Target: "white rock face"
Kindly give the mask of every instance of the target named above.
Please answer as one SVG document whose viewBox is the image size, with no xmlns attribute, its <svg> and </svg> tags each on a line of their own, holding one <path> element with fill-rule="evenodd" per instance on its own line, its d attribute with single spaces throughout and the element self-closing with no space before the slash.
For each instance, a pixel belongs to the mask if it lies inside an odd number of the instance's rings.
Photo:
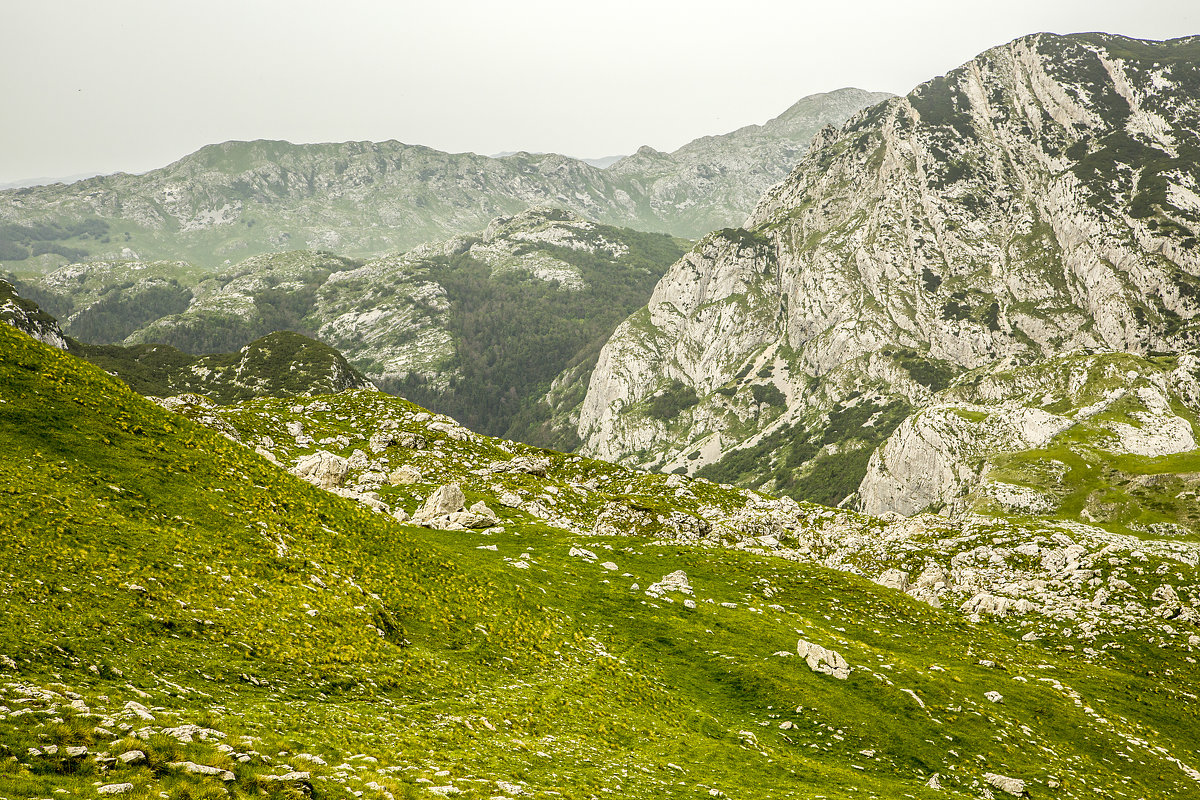
<svg viewBox="0 0 1200 800">
<path fill-rule="evenodd" d="M 628 407 L 646 398 L 665 381 L 674 380 L 697 388 L 697 394 L 707 394 L 731 378 L 744 354 L 778 339 L 779 333 L 768 298 L 756 303 L 764 271 L 772 270 L 772 252 L 760 243 L 713 234 L 677 263 L 658 284 L 647 307 L 620 325 L 601 353 L 581 409 L 579 433 L 589 454 L 615 461 L 627 452 L 650 444 L 666 435 L 666 421 L 622 413 Z"/>
<path fill-rule="evenodd" d="M 837 652 L 801 639 L 797 643 L 797 653 L 806 663 L 811 670 L 845 681 L 849 676 L 852 670 L 843 657 Z"/>
<path fill-rule="evenodd" d="M 907 516 L 929 509 L 955 515 L 990 500 L 1006 513 L 1042 515 L 1056 513 L 1061 499 L 1052 488 L 1066 472 L 1066 465 L 1043 458 L 1036 459 L 1044 486 L 1014 484 L 993 474 L 993 467 L 1007 456 L 1085 441 L 1102 458 L 1123 455 L 1158 457 L 1197 449 L 1191 421 L 1176 414 L 1178 407 L 1200 412 L 1192 386 L 1194 355 L 1184 354 L 1176 368 L 1122 353 L 1076 352 L 1013 368 L 1003 363 L 975 373 L 975 379 L 940 393 L 934 403 L 907 418 L 873 454 L 857 493 L 857 508 L 876 517 L 893 512 Z M 1042 406 L 1063 410 L 1059 413 L 1048 412 Z"/>
<path fill-rule="evenodd" d="M 1117 130 L 1155 149 L 1193 136 L 1180 121 L 1200 113 L 1200 99 L 1151 76 L 1164 71 L 1151 60 L 1130 64 L 1108 53 L 1125 46 L 1119 37 L 1071 37 L 1037 34 L 988 51 L 946 76 L 855 116 L 839 133 L 820 137 L 789 177 L 766 194 L 739 233 L 712 235 L 666 273 L 647 306 L 618 327 L 603 350 L 579 412 L 578 432 L 585 453 L 641 466 L 684 463 L 684 454 L 699 451 L 703 462 L 714 439 L 720 452 L 751 441 L 768 425 L 800 419 L 824 391 L 829 405 L 862 388 L 830 384 L 840 367 L 899 347 L 970 370 L 1011 355 L 1025 362 L 1079 347 L 1136 352 L 1180 349 L 1179 320 L 1191 320 L 1200 310 L 1189 283 L 1200 276 L 1200 250 L 1183 244 L 1184 235 L 1128 212 L 1138 166 L 1104 178 L 1077 166 L 1081 148 Z M 957 438 L 953 419 L 913 426 L 888 451 L 893 462 L 925 465 L 931 471 L 894 506 L 908 510 L 946 502 L 978 475 L 961 473 L 951 446 Z M 739 375 L 756 374 L 767 352 L 788 365 L 786 378 L 774 371 L 788 408 L 776 417 L 716 391 Z M 1127 451 L 1157 452 L 1187 445 L 1183 426 L 1163 420 L 1121 432 Z M 695 391 L 696 402 L 666 421 L 647 413 L 647 399 L 676 382 Z M 1017 436 L 1030 441 L 1054 432 L 1054 412 L 1006 420 Z M 1169 183 L 1200 192 L 1200 169 L 1192 165 L 1171 176 Z M 1137 106 L 1132 127 L 1107 104 L 1114 94 Z M 1108 78 L 1096 81 L 1071 65 L 1092 63 Z M 880 496 L 898 488 L 879 477 Z M 1167 214 L 1188 214 L 1184 199 Z"/>
</svg>

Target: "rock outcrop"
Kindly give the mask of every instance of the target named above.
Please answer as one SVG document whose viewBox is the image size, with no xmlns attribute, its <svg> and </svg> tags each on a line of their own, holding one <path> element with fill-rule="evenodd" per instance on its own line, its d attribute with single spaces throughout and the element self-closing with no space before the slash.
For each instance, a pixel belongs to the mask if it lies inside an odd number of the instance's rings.
<svg viewBox="0 0 1200 800">
<path fill-rule="evenodd" d="M 797 643 L 797 655 L 804 659 L 809 668 L 814 671 L 831 676 L 840 680 L 846 680 L 853 670 L 839 653 L 800 638 Z"/>
<path fill-rule="evenodd" d="M 6 323 L 49 346 L 65 351 L 68 347 L 67 342 L 55 319 L 44 311 L 35 303 L 18 295 L 13 285 L 7 281 L 0 280 L 0 322 Z"/>
<path fill-rule="evenodd" d="M 1154 524 L 1165 534 L 1170 524 L 1194 529 L 1196 521 L 1184 502 L 1199 482 L 1183 460 L 1178 470 L 1165 462 L 1142 474 L 1137 457 L 1160 460 L 1197 450 L 1194 430 L 1200 426 L 1200 358 L 1193 352 L 1150 359 L 1123 353 L 1078 351 L 1023 366 L 1002 362 L 970 373 L 933 398 L 931 403 L 906 419 L 872 456 L 857 492 L 856 507 L 874 516 L 896 513 L 908 516 L 928 509 L 952 515 L 969 511 L 1002 515 L 1056 516 L 1062 514 L 1068 497 L 1081 497 L 1080 519 L 1138 526 L 1147 533 Z M 1087 464 L 1090 478 L 1067 462 Z M 1147 514 L 1162 516 L 1159 522 L 1145 519 Z M 1091 481 L 1091 492 L 1084 492 L 1085 481 Z"/>
<path fill-rule="evenodd" d="M 349 461 L 343 457 L 335 455 L 323 450 L 319 450 L 311 454 L 300 458 L 292 469 L 293 474 L 303 478 L 322 488 L 329 489 L 340 487 L 345 479 L 350 469 Z"/>
</svg>

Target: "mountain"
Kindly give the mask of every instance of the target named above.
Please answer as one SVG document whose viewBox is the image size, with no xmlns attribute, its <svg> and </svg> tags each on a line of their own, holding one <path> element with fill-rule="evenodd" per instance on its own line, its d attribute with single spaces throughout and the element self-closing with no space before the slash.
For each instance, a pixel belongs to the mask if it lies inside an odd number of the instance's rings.
<svg viewBox="0 0 1200 800">
<path fill-rule="evenodd" d="M 646 146 L 609 167 L 608 171 L 629 180 L 643 193 L 655 217 L 667 218 L 686 208 L 687 226 L 671 232 L 693 239 L 740 221 L 744 217 L 730 211 L 737 209 L 751 210 L 768 189 L 781 180 L 803 155 L 816 134 L 828 125 L 840 125 L 858 111 L 888 99 L 893 95 L 849 88 L 805 97 L 766 124 L 747 126 L 721 136 L 706 136 L 667 154 Z M 660 230 L 649 225 L 645 230 Z"/>
<path fill-rule="evenodd" d="M 1007 516 L 1011 514 L 1095 522 L 1136 535 L 1197 536 L 1200 526 L 1193 501 L 1200 482 L 1200 454 L 1195 437 L 1200 428 L 1200 357 L 1194 352 L 1145 358 L 1126 353 L 1077 351 L 1027 365 L 1004 361 L 968 373 L 903 422 L 873 454 L 855 501 L 871 514 L 912 514 L 927 510 Z"/>
<path fill-rule="evenodd" d="M 0 325 L 0 570 L 6 577 L 0 596 L 0 747 L 6 752 L 0 790 L 7 797 L 130 795 L 395 798 L 440 796 L 821 797 L 1189 796 L 1200 782 L 1193 659 L 1199 595 L 1195 540 L 1162 544 L 1073 523 L 914 519 L 891 523 L 679 476 L 655 475 L 479 436 L 396 397 L 363 390 L 302 400 L 260 399 L 217 409 L 183 401 L 170 414 L 95 367 Z M 226 432 L 223 436 L 188 419 L 197 412 Z"/>
<path fill-rule="evenodd" d="M 542 432 L 545 415 L 534 405 L 564 368 L 589 375 L 601 345 L 623 318 L 643 303 L 666 268 L 688 249 L 687 241 L 593 223 L 557 209 L 537 208 L 493 220 L 485 230 L 365 262 L 323 253 L 300 251 L 256 256 L 213 273 L 178 262 L 97 262 L 69 265 L 37 278 L 15 279 L 22 293 L 58 315 L 67 334 L 88 343 L 133 346 L 168 345 L 154 353 L 227 353 L 275 330 L 290 330 L 316 338 L 339 351 L 375 384 L 455 416 L 478 431 L 556 443 L 568 434 Z M 583 384 L 576 380 L 574 403 L 579 401 Z"/>
<path fill-rule="evenodd" d="M 93 177 L 98 173 L 93 172 L 57 177 L 46 177 L 30 178 L 0 183 L 0 190 L 9 189 L 13 189 L 57 183 L 69 184 Z"/>
<path fill-rule="evenodd" d="M 502 158 L 447 153 L 394 141 L 299 145 L 276 141 L 232 142 L 207 146 L 167 167 L 137 176 L 122 174 L 96 177 L 68 186 L 33 187 L 0 192 L 0 263 L 14 270 L 47 271 L 67 261 L 129 259 L 182 261 L 211 268 L 262 253 L 296 249 L 329 250 L 353 256 L 374 256 L 481 229 L 494 217 L 514 214 L 535 205 L 553 205 L 598 222 L 694 238 L 715 227 L 740 221 L 768 187 L 785 176 L 816 131 L 829 122 L 840 123 L 858 110 L 889 95 L 844 89 L 804 99 L 777 120 L 690 143 L 675 153 L 647 156 L 648 148 L 605 169 L 563 155 L 518 153 Z"/>
<path fill-rule="evenodd" d="M 1035 34 L 988 51 L 959 68 L 854 116 L 842 129 L 823 131 L 790 176 L 767 193 L 742 228 L 713 232 L 667 272 L 647 305 L 622 324 L 606 344 L 577 413 L 582 452 L 631 464 L 739 481 L 829 503 L 850 502 L 878 445 L 962 373 L 1007 359 L 1026 366 L 1080 348 L 1144 356 L 1183 352 L 1196 343 L 1200 257 L 1195 235 L 1200 218 L 1200 37 L 1153 43 L 1104 34 Z"/>
</svg>

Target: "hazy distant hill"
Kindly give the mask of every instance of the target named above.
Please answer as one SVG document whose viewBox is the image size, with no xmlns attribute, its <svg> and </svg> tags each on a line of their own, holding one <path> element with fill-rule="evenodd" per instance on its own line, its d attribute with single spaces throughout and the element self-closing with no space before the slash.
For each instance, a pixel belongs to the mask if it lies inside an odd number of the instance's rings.
<svg viewBox="0 0 1200 800">
<path fill-rule="evenodd" d="M 716 227 L 740 223 L 763 192 L 787 174 L 818 130 L 888 96 L 854 89 L 807 97 L 776 120 L 721 136 L 705 137 L 667 155 L 646 148 L 606 169 L 561 155 L 520 153 L 496 159 L 469 153 L 452 154 L 395 141 L 296 145 L 279 141 L 229 142 L 208 146 L 166 167 L 138 176 L 123 174 L 95 177 L 75 184 L 32 187 L 0 192 L 0 263 L 25 271 L 49 270 L 66 262 L 105 258 L 179 259 L 209 267 L 267 252 L 297 249 L 325 249 L 352 256 L 375 255 L 484 228 L 491 219 L 538 205 L 558 206 L 595 221 L 695 238 Z"/>
</svg>

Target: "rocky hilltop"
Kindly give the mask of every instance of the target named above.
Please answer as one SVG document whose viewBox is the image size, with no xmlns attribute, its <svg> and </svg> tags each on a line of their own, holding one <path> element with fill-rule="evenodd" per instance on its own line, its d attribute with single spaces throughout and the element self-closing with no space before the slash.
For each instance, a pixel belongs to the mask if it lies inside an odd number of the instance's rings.
<svg viewBox="0 0 1200 800">
<path fill-rule="evenodd" d="M 19 295 L 12 283 L 0 279 L 0 321 L 9 325 L 43 343 L 61 349 L 67 349 L 67 340 L 54 317 L 43 310 L 35 303 Z"/>
<path fill-rule="evenodd" d="M 853 494 L 875 447 L 957 375 L 1007 357 L 1026 364 L 1077 348 L 1147 354 L 1185 349 L 1195 341 L 1200 265 L 1195 233 L 1200 217 L 1200 64 L 1200 38 L 1148 42 L 1101 34 L 1036 34 L 988 51 L 969 63 L 821 133 L 794 172 L 764 197 L 743 227 L 713 233 L 666 273 L 648 304 L 619 327 L 601 354 L 578 418 L 584 452 L 628 463 L 733 478 L 832 503 Z"/>
<path fill-rule="evenodd" d="M 720 136 L 704 137 L 668 155 L 646 148 L 605 170 L 558 154 L 518 153 L 501 158 L 449 153 L 394 141 L 299 145 L 278 141 L 230 142 L 208 146 L 167 167 L 138 176 L 121 174 L 93 178 L 73 184 L 25 188 L 0 193 L 0 262 L 17 269 L 46 269 L 71 260 L 129 258 L 183 260 L 209 268 L 257 254 L 296 249 L 324 249 L 355 256 L 378 255 L 484 228 L 493 217 L 513 214 L 535 205 L 554 205 L 595 221 L 690 238 L 742 219 L 765 190 L 787 174 L 816 131 L 890 95 L 843 89 L 805 98 L 775 120 Z"/>
</svg>

